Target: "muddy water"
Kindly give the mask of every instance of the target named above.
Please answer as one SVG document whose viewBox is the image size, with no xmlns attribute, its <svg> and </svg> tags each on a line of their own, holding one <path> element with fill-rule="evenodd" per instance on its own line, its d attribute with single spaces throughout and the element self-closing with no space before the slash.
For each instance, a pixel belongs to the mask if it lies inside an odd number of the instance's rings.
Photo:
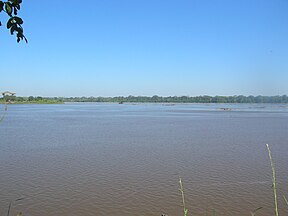
<svg viewBox="0 0 288 216">
<path fill-rule="evenodd" d="M 159 216 L 164 213 L 170 216 L 183 215 L 178 183 L 179 175 L 183 179 L 186 202 L 190 215 L 213 215 L 214 209 L 217 215 L 250 215 L 250 211 L 262 207 L 256 215 L 273 216 L 273 196 L 271 186 L 271 170 L 265 144 L 270 144 L 276 166 L 280 207 L 280 214 L 288 214 L 288 208 L 281 199 L 283 194 L 288 195 L 288 107 L 284 105 L 258 105 L 244 104 L 238 105 L 208 104 L 179 104 L 175 105 L 151 104 L 117 104 L 78 103 L 60 105 L 11 105 L 7 116 L 0 126 L 0 215 L 6 215 L 9 202 L 12 201 L 11 215 L 16 215 L 16 211 L 22 211 L 24 215 L 67 216 L 105 215 L 128 216 L 132 215 Z M 230 108 L 225 110 L 220 108 Z"/>
</svg>

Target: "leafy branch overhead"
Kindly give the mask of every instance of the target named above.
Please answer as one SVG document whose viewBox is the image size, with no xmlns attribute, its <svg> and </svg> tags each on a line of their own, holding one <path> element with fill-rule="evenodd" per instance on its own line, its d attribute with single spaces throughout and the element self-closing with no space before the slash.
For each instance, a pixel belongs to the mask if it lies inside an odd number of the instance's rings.
<svg viewBox="0 0 288 216">
<path fill-rule="evenodd" d="M 9 29 L 12 36 L 15 32 L 16 34 L 18 44 L 20 41 L 21 40 L 25 40 L 26 44 L 28 42 L 26 38 L 23 33 L 23 29 L 22 26 L 23 22 L 22 18 L 18 17 L 18 12 L 20 9 L 20 5 L 22 2 L 22 0 L 10 0 L 6 1 L 0 1 L 0 12 L 4 12 L 9 16 L 9 20 L 8 20 L 6 25 L 7 29 Z M 1 20 L 0 22 L 0 26 L 2 26 Z"/>
</svg>

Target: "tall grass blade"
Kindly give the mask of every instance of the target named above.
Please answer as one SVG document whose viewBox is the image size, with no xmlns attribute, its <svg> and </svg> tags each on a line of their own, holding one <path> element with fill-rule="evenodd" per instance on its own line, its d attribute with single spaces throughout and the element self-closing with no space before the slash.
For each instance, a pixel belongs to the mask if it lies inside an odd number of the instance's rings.
<svg viewBox="0 0 288 216">
<path fill-rule="evenodd" d="M 9 216 L 12 203 L 13 202 L 10 202 L 7 213 L 7 216 Z"/>
<path fill-rule="evenodd" d="M 272 159 L 272 155 L 269 147 L 269 144 L 266 144 L 266 145 L 269 155 L 270 162 L 272 170 L 272 182 L 274 197 L 275 212 L 275 216 L 279 216 L 278 209 L 277 193 L 276 186 L 276 177 L 274 164 Z"/>
<path fill-rule="evenodd" d="M 187 216 L 188 214 L 188 209 L 186 209 L 185 201 L 184 192 L 182 181 L 181 177 L 179 177 L 179 181 L 180 187 L 179 189 L 181 193 L 183 206 L 184 216 Z"/>
<path fill-rule="evenodd" d="M 283 197 L 287 206 L 288 206 L 288 202 L 284 194 Z"/>
<path fill-rule="evenodd" d="M 255 216 L 256 212 L 264 207 L 260 207 L 250 212 L 251 214 L 251 216 Z"/>
</svg>

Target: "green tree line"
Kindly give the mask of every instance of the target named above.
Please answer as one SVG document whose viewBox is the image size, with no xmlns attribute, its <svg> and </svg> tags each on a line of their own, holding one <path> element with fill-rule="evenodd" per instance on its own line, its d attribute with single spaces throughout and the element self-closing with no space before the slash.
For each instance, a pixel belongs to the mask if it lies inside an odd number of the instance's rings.
<svg viewBox="0 0 288 216">
<path fill-rule="evenodd" d="M 14 95 L 5 95 L 4 97 L 0 98 L 0 103 L 16 103 L 21 104 L 21 103 L 25 104 L 30 103 L 49 104 L 58 103 L 64 103 L 62 102 L 64 101 L 59 98 L 51 98 L 38 96 L 36 97 L 32 96 L 26 97 L 18 97 Z"/>
<path fill-rule="evenodd" d="M 8 102 L 15 103 L 52 103 L 75 102 L 104 102 L 127 103 L 288 103 L 288 95 L 276 96 L 245 96 L 241 95 L 235 96 L 206 96 L 208 95 L 191 97 L 187 96 L 172 96 L 164 97 L 155 95 L 151 97 L 147 96 L 133 96 L 131 95 L 126 97 L 122 96 L 112 97 L 43 97 L 39 96 L 35 97 L 34 96 L 24 97 L 10 96 L 6 95 L 0 99 L 0 103 Z"/>
<path fill-rule="evenodd" d="M 115 97 L 75 97 L 63 98 L 63 102 L 114 102 L 123 103 L 127 102 L 144 103 L 288 103 L 288 95 L 276 96 L 245 96 L 241 95 L 235 96 L 206 96 L 208 95 L 191 97 L 187 96 L 172 96 L 164 97 L 155 95 L 151 97 L 145 96 L 131 96 L 126 97 L 121 96 Z"/>
</svg>

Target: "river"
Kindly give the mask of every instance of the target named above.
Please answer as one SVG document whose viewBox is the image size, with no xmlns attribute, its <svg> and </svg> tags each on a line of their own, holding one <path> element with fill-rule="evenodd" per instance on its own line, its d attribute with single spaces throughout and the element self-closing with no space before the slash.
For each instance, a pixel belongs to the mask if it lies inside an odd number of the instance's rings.
<svg viewBox="0 0 288 216">
<path fill-rule="evenodd" d="M 23 215 L 68 216 L 112 215 L 121 216 L 160 216 L 164 214 L 171 216 L 183 216 L 182 200 L 179 188 L 179 176 L 183 182 L 186 205 L 189 215 L 205 216 L 212 215 L 214 210 L 217 215 L 249 215 L 255 209 L 262 207 L 256 215 L 270 216 L 274 214 L 271 169 L 267 150 L 265 145 L 269 142 L 276 169 L 280 215 L 288 214 L 288 206 L 284 204 L 283 195 L 288 196 L 288 104 L 282 104 L 123 104 L 101 103 L 70 103 L 54 105 L 9 105 L 7 115 L 0 125 L 0 215 L 6 215 L 10 200 L 12 203 L 10 215 L 14 215 L 21 210 Z"/>
</svg>

